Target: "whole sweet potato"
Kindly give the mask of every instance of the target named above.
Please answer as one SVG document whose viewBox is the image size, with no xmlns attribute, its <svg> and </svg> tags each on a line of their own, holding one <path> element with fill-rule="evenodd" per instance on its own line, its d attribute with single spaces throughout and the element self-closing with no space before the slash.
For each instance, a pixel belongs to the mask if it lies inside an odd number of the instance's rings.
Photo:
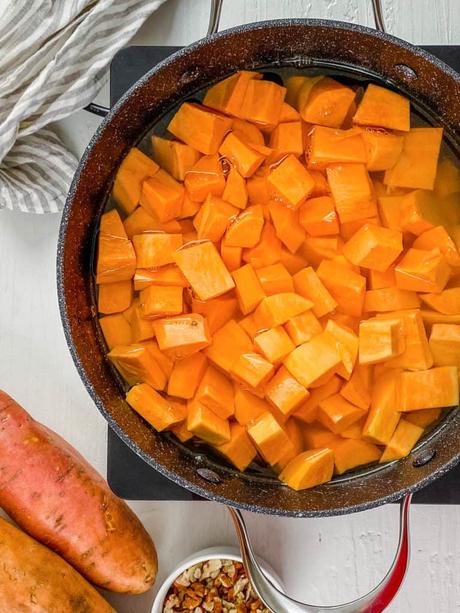
<svg viewBox="0 0 460 613">
<path fill-rule="evenodd" d="M 152 540 L 136 516 L 126 504 L 112 493 L 107 483 L 76 450 L 55 433 L 36 421 L 17 403 L 5 393 L 0 391 L 0 506 L 28 533 L 59 554 L 91 582 L 106 589 L 118 592 L 141 593 L 149 589 L 154 582 L 157 571 L 157 556 Z"/>
<path fill-rule="evenodd" d="M 59 556 L 16 528 L 0 517 L 0 613 L 14 613 L 18 612 L 33 613 L 116 613 L 113 609 L 96 590 L 84 578 Z"/>
</svg>

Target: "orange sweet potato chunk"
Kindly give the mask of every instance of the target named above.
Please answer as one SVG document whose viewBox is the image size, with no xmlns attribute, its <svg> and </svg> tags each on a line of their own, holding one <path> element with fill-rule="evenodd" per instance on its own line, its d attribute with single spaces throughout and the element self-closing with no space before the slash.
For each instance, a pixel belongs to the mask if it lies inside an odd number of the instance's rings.
<svg viewBox="0 0 460 613">
<path fill-rule="evenodd" d="M 207 368 L 207 360 L 203 353 L 197 352 L 185 358 L 175 361 L 172 371 L 169 378 L 167 391 L 169 395 L 189 400 L 194 396 L 200 382 Z"/>
<path fill-rule="evenodd" d="M 195 164 L 186 174 L 184 182 L 186 193 L 192 202 L 204 202 L 209 195 L 221 197 L 225 189 L 226 184 L 221 162 L 217 153 L 213 155 L 207 155 L 198 160 Z"/>
<path fill-rule="evenodd" d="M 175 219 L 163 223 L 153 216 L 142 206 L 139 206 L 124 220 L 123 224 L 127 235 L 131 241 L 135 235 L 146 233 L 156 232 L 181 233 L 181 224 Z"/>
<path fill-rule="evenodd" d="M 265 396 L 269 402 L 279 410 L 284 415 L 289 416 L 308 398 L 309 394 L 306 388 L 299 383 L 289 372 L 285 367 L 281 366 L 278 371 L 267 385 L 265 392 Z"/>
<path fill-rule="evenodd" d="M 429 340 L 429 344 L 435 366 L 446 366 L 453 365 L 460 368 L 460 325 L 456 324 L 441 323 L 437 323 L 432 326 Z M 101 326 L 105 318 L 101 320 Z"/>
<path fill-rule="evenodd" d="M 168 129 L 173 135 L 193 148 L 204 154 L 216 154 L 226 134 L 231 128 L 232 120 L 214 112 L 199 104 L 186 102 L 182 104 L 168 125 Z"/>
<path fill-rule="evenodd" d="M 248 201 L 248 193 L 245 181 L 236 168 L 232 167 L 228 173 L 224 190 L 222 194 L 223 199 L 239 209 L 245 209 Z"/>
<path fill-rule="evenodd" d="M 442 409 L 438 408 L 432 409 L 424 409 L 405 414 L 404 420 L 422 428 L 426 428 L 438 420 L 442 413 Z"/>
<path fill-rule="evenodd" d="M 388 443 L 380 459 L 381 463 L 400 459 L 408 455 L 423 433 L 423 428 L 411 423 L 405 419 L 401 419 L 399 422 L 391 439 Z"/>
<path fill-rule="evenodd" d="M 286 292 L 266 297 L 261 301 L 255 312 L 255 317 L 261 328 L 272 328 L 284 324 L 291 318 L 310 309 L 313 305 L 311 301 L 295 293 Z"/>
<path fill-rule="evenodd" d="M 401 229 L 406 232 L 410 232 L 413 234 L 419 235 L 433 228 L 442 222 L 442 216 L 437 202 L 432 193 L 426 190 L 414 190 L 403 196 L 400 200 L 400 213 L 398 223 Z"/>
<path fill-rule="evenodd" d="M 365 415 L 366 411 L 349 403 L 341 394 L 336 394 L 325 399 L 320 402 L 316 418 L 323 425 L 335 434 L 339 434 Z"/>
<path fill-rule="evenodd" d="M 176 359 L 181 359 L 193 354 L 210 345 L 211 339 L 206 319 L 200 314 L 193 313 L 155 320 L 153 324 L 156 338 L 158 342 L 160 349 L 170 356 Z"/>
<path fill-rule="evenodd" d="M 200 300 L 207 300 L 221 295 L 234 288 L 235 284 L 232 278 L 215 247 L 210 241 L 206 241 L 183 248 L 174 253 L 174 260 Z"/>
<path fill-rule="evenodd" d="M 399 410 L 402 412 L 408 412 L 421 409 L 436 408 L 455 406 L 459 405 L 459 389 L 458 366 L 441 366 L 422 371 L 408 372 L 408 371 L 401 373 L 400 380 L 399 398 L 400 402 Z"/>
<path fill-rule="evenodd" d="M 279 160 L 290 153 L 298 157 L 303 153 L 303 131 L 301 121 L 294 120 L 281 123 L 271 132 L 269 142 L 269 147 L 273 149 L 273 153 L 270 157 L 270 160 Z"/>
<path fill-rule="evenodd" d="M 303 85 L 297 100 L 298 108 L 303 120 L 308 123 L 321 125 L 333 128 L 340 128 L 344 122 L 354 101 L 356 93 L 350 88 L 329 77 L 322 77 L 312 84 L 311 82 Z"/>
<path fill-rule="evenodd" d="M 389 186 L 433 190 L 435 182 L 439 155 L 443 132 L 443 128 L 412 128 L 404 137 L 403 148 L 396 164 L 385 172 L 384 183 Z"/>
<path fill-rule="evenodd" d="M 312 267 L 307 267 L 298 272 L 293 276 L 295 291 L 299 294 L 313 302 L 312 311 L 316 317 L 321 317 L 335 310 L 337 303 L 327 289 Z"/>
<path fill-rule="evenodd" d="M 253 311 L 261 301 L 265 298 L 265 294 L 254 269 L 249 263 L 231 273 L 235 282 L 236 293 L 240 310 L 245 315 Z"/>
<path fill-rule="evenodd" d="M 254 339 L 254 344 L 264 357 L 269 361 L 274 364 L 281 362 L 295 347 L 295 346 L 282 326 L 277 326 L 277 327 L 266 330 L 256 335 Z"/>
<path fill-rule="evenodd" d="M 240 355 L 240 354 L 253 351 L 253 343 L 245 331 L 235 320 L 231 319 L 213 335 L 211 344 L 205 351 L 206 356 L 217 366 L 229 374 L 234 363 Z"/>
<path fill-rule="evenodd" d="M 252 248 L 259 243 L 264 225 L 264 213 L 261 205 L 253 205 L 248 207 L 237 216 L 232 219 L 225 236 L 225 245 L 229 247 Z"/>
<path fill-rule="evenodd" d="M 339 351 L 337 340 L 329 333 L 324 331 L 313 338 L 309 341 L 301 345 L 291 352 L 284 361 L 284 364 L 288 370 L 306 389 L 320 377 L 326 373 L 333 372 L 341 363 L 342 357 Z"/>
<path fill-rule="evenodd" d="M 231 246 L 227 244 L 225 236 L 222 239 L 220 247 L 220 254 L 221 258 L 229 272 L 232 272 L 237 269 L 241 267 L 242 261 L 242 256 L 243 248 Z"/>
<path fill-rule="evenodd" d="M 195 298 L 192 298 L 192 311 L 203 315 L 206 319 L 211 334 L 213 334 L 234 317 L 238 304 L 237 300 L 232 294 L 205 301 L 201 301 Z"/>
<path fill-rule="evenodd" d="M 154 356 L 144 344 L 133 344 L 131 345 L 122 345 L 114 347 L 108 354 L 108 357 L 120 373 L 130 385 L 134 385 L 143 382 L 147 383 L 156 390 L 164 390 L 166 383 L 166 376 Z"/>
<path fill-rule="evenodd" d="M 296 491 L 314 487 L 322 484 L 328 481 L 332 478 L 334 466 L 334 452 L 328 448 L 305 451 L 297 456 L 288 463 L 279 476 L 280 480 Z"/>
<path fill-rule="evenodd" d="M 410 127 L 410 101 L 403 96 L 386 88 L 369 83 L 352 121 L 360 125 L 373 126 L 402 131 L 409 131 Z"/>
<path fill-rule="evenodd" d="M 112 194 L 117 203 L 126 214 L 130 214 L 136 207 L 139 203 L 142 185 L 144 180 L 155 175 L 160 167 L 150 158 L 134 146 L 128 153 L 122 162 L 117 172 L 113 188 Z"/>
<path fill-rule="evenodd" d="M 286 322 L 285 327 L 288 334 L 295 346 L 298 346 L 310 340 L 322 331 L 322 326 L 312 311 L 307 311 L 291 318 Z"/>
<path fill-rule="evenodd" d="M 278 165 L 271 171 L 267 178 L 268 182 L 282 201 L 286 203 L 290 208 L 296 209 L 301 205 L 312 192 L 314 185 L 314 181 L 307 170 L 295 156 L 290 154 Z"/>
<path fill-rule="evenodd" d="M 394 166 L 402 152 L 404 139 L 403 136 L 392 133 L 385 130 L 368 128 L 361 131 L 361 135 L 366 148 L 367 160 L 366 164 L 368 171 L 372 172 L 388 170 Z"/>
<path fill-rule="evenodd" d="M 454 287 L 446 289 L 439 293 L 422 294 L 421 297 L 422 301 L 426 303 L 429 307 L 443 314 L 450 315 L 460 315 L 460 287 Z"/>
<path fill-rule="evenodd" d="M 238 115 L 241 118 L 257 124 L 259 127 L 275 125 L 279 122 L 280 115 L 286 92 L 286 88 L 267 80 L 260 80 L 250 79 L 247 85 Z"/>
<path fill-rule="evenodd" d="M 366 279 L 361 275 L 354 272 L 341 263 L 327 260 L 323 260 L 317 270 L 318 277 L 337 303 L 339 311 L 354 317 L 360 317 L 363 309 L 366 290 Z"/>
<path fill-rule="evenodd" d="M 243 178 L 247 178 L 253 175 L 259 167 L 265 161 L 265 156 L 257 151 L 235 132 L 230 132 L 225 138 L 219 148 L 219 153 L 225 158 L 236 168 L 238 172 Z"/>
<path fill-rule="evenodd" d="M 248 385 L 254 389 L 265 384 L 272 376 L 274 371 L 274 366 L 259 354 L 247 352 L 240 355 L 233 364 L 231 368 L 231 373 L 235 378 L 236 380 Z"/>
<path fill-rule="evenodd" d="M 282 244 L 278 237 L 272 224 L 266 221 L 262 230 L 260 240 L 254 247 L 243 250 L 243 260 L 248 263 L 252 264 L 256 269 L 280 262 L 282 250 Z"/>
<path fill-rule="evenodd" d="M 365 224 L 357 231 L 343 247 L 343 253 L 352 263 L 358 266 L 378 271 L 383 273 L 394 262 L 403 250 L 402 232 L 371 224 Z"/>
<path fill-rule="evenodd" d="M 234 413 L 234 395 L 233 386 L 230 380 L 213 366 L 209 365 L 201 380 L 195 395 L 196 400 L 201 404 L 209 408 L 217 415 L 223 419 L 231 417 Z"/>
<path fill-rule="evenodd" d="M 346 130 L 333 129 L 317 125 L 312 128 L 309 143 L 309 148 L 307 152 L 307 162 L 309 168 L 322 169 L 332 164 L 351 163 L 359 163 L 366 164 L 367 160 L 366 146 L 362 136 L 362 131 L 357 128 Z"/>
<path fill-rule="evenodd" d="M 235 411 L 234 417 L 239 424 L 243 426 L 246 426 L 255 419 L 266 412 L 270 412 L 270 405 L 264 400 L 256 396 L 248 390 L 242 388 L 239 383 L 235 383 L 234 395 Z"/>
<path fill-rule="evenodd" d="M 383 320 L 374 319 L 360 322 L 359 331 L 359 364 L 373 364 L 385 361 L 402 353 L 405 349 L 405 342 L 401 320 Z"/>
<path fill-rule="evenodd" d="M 305 230 L 299 222 L 299 216 L 298 211 L 290 209 L 275 201 L 270 201 L 268 207 L 271 219 L 276 233 L 278 237 L 291 253 L 295 253 L 302 244 L 305 238 Z"/>
<path fill-rule="evenodd" d="M 239 116 L 241 107 L 247 87 L 248 83 L 251 79 L 262 79 L 262 74 L 250 71 L 238 71 L 238 72 L 210 87 L 206 93 L 203 101 L 204 105 L 229 115 Z"/>
<path fill-rule="evenodd" d="M 167 265 L 156 269 L 136 269 L 136 272 L 134 276 L 134 288 L 136 291 L 140 291 L 151 285 L 188 287 L 189 284 L 176 265 Z"/>
<path fill-rule="evenodd" d="M 399 387 L 400 369 L 396 370 L 388 370 L 376 378 L 373 384 L 371 406 L 366 421 L 363 428 L 363 437 L 372 442 L 377 444 L 384 445 L 388 444 L 395 430 L 400 419 L 399 404 L 398 396 L 399 392 Z"/>
<path fill-rule="evenodd" d="M 380 449 L 375 445 L 364 440 L 346 439 L 334 446 L 334 453 L 335 473 L 340 475 L 347 471 L 362 465 L 369 464 L 379 460 L 381 453 Z"/>
<path fill-rule="evenodd" d="M 188 402 L 187 430 L 200 438 L 204 441 L 212 445 L 221 445 L 229 442 L 231 438 L 230 427 L 228 420 L 223 419 L 215 414 L 212 410 L 195 400 Z"/>
<path fill-rule="evenodd" d="M 377 206 L 373 186 L 365 165 L 364 164 L 350 163 L 339 165 L 331 166 L 327 168 L 327 178 L 334 201 L 337 212 L 341 223 L 351 222 L 360 219 L 365 219 L 377 215 Z"/>
<path fill-rule="evenodd" d="M 255 459 L 257 452 L 247 433 L 246 428 L 236 423 L 230 423 L 230 441 L 215 447 L 217 451 L 221 454 L 240 471 L 244 471 L 251 463 Z"/>
<path fill-rule="evenodd" d="M 162 223 L 170 221 L 176 218 L 180 215 L 184 196 L 184 188 L 182 184 L 176 181 L 173 177 L 163 170 L 159 170 L 154 176 L 145 180 L 142 184 L 142 188 L 140 198 L 140 203 L 151 215 Z"/>
<path fill-rule="evenodd" d="M 132 294 L 133 292 L 131 280 L 99 285 L 98 292 L 98 312 L 104 314 L 112 314 L 124 311 L 129 307 L 132 301 Z"/>
<path fill-rule="evenodd" d="M 403 328 L 403 333 L 405 344 L 405 350 L 398 356 L 394 357 L 387 361 L 385 365 L 392 368 L 405 368 L 411 370 L 425 370 L 431 368 L 433 361 L 429 346 L 423 321 L 420 310 L 411 310 L 407 309 L 378 315 L 377 318 L 390 319 L 401 319 Z"/>
<path fill-rule="evenodd" d="M 353 371 L 358 355 L 359 341 L 358 337 L 351 328 L 330 318 L 325 327 L 325 331 L 331 334 L 336 340 L 338 344 L 338 349 L 341 356 L 342 364 L 337 368 L 337 373 L 346 379 L 349 379 Z"/>
<path fill-rule="evenodd" d="M 249 436 L 256 447 L 260 454 L 267 463 L 273 465 L 277 464 L 289 450 L 293 448 L 293 445 L 284 429 L 280 425 L 271 412 L 267 411 L 259 416 L 248 425 L 247 430 Z"/>
<path fill-rule="evenodd" d="M 134 251 L 133 245 L 127 237 L 123 224 L 117 211 L 113 210 L 102 215 L 99 229 L 98 252 L 96 272 L 96 283 L 100 284 L 124 281 L 132 279 L 136 268 L 136 255 Z"/>
<path fill-rule="evenodd" d="M 137 266 L 140 268 L 155 268 L 174 263 L 175 252 L 182 246 L 182 234 L 170 234 L 163 232 L 155 232 L 137 235 L 133 237 L 133 242 L 137 258 Z"/>
<path fill-rule="evenodd" d="M 440 251 L 445 257 L 448 264 L 453 267 L 460 267 L 460 255 L 456 245 L 444 226 L 439 225 L 425 231 L 421 234 L 419 234 L 412 246 L 417 249 L 428 250 L 439 249 Z"/>
<path fill-rule="evenodd" d="M 176 403 L 172 403 L 162 396 L 146 383 L 133 386 L 126 396 L 127 403 L 159 432 L 172 427 L 183 421 L 185 416 L 183 412 Z"/>
<path fill-rule="evenodd" d="M 131 325 L 121 313 L 110 315 L 98 319 L 107 345 L 110 350 L 119 345 L 129 345 L 132 340 Z"/>
<path fill-rule="evenodd" d="M 256 273 L 265 295 L 270 296 L 278 293 L 289 292 L 294 292 L 294 287 L 293 280 L 291 275 L 282 263 L 275 264 L 257 269 Z"/>
<path fill-rule="evenodd" d="M 357 365 L 354 370 L 350 378 L 343 386 L 340 390 L 340 394 L 351 403 L 360 408 L 367 410 L 369 407 L 371 402 L 370 387 L 370 371 L 368 366 L 361 366 Z"/>
<path fill-rule="evenodd" d="M 155 135 L 151 138 L 154 159 L 158 164 L 178 181 L 184 181 L 187 172 L 191 170 L 201 156 L 200 152 L 186 144 L 179 141 L 171 140 Z"/>
<path fill-rule="evenodd" d="M 365 296 L 364 307 L 364 311 L 369 312 L 379 312 L 381 313 L 394 311 L 402 309 L 412 309 L 420 307 L 420 300 L 416 292 L 400 289 L 392 285 L 389 287 L 367 291 Z"/>
<path fill-rule="evenodd" d="M 219 241 L 223 236 L 227 228 L 231 223 L 232 219 L 236 218 L 239 210 L 220 198 L 209 194 L 207 197 L 200 210 L 199 222 L 196 227 L 198 240 L 207 239 L 215 243 Z"/>
<path fill-rule="evenodd" d="M 299 222 L 310 236 L 324 236 L 335 235 L 339 233 L 339 226 L 337 213 L 335 207 L 334 200 L 329 196 L 322 196 L 308 199 L 301 207 L 299 213 Z"/>
<path fill-rule="evenodd" d="M 451 270 L 445 258 L 438 249 L 428 251 L 411 248 L 405 254 L 395 267 L 395 275 L 397 287 L 404 290 L 419 292 L 431 292 L 438 293 L 442 292 L 448 281 L 451 273 Z"/>
<path fill-rule="evenodd" d="M 154 318 L 181 314 L 183 310 L 183 301 L 182 296 L 183 292 L 183 288 L 178 286 L 157 286 L 153 285 L 148 287 L 140 292 L 140 306 L 142 314 L 144 318 Z"/>
</svg>

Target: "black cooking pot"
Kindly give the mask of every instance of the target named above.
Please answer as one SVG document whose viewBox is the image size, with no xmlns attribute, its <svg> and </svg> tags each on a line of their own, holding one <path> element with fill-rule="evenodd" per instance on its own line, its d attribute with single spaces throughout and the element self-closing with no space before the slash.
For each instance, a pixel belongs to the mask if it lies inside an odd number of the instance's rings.
<svg viewBox="0 0 460 613">
<path fill-rule="evenodd" d="M 58 288 L 60 309 L 66 338 L 73 358 L 84 384 L 107 421 L 124 442 L 150 465 L 180 485 L 201 496 L 243 509 L 289 516 L 326 516 L 361 510 L 395 500 L 424 486 L 456 464 L 460 458 L 460 413 L 454 411 L 406 458 L 400 461 L 359 471 L 310 490 L 295 492 L 274 479 L 251 474 L 242 474 L 203 453 L 195 453 L 164 435 L 158 434 L 126 404 L 122 388 L 106 358 L 106 351 L 97 325 L 93 265 L 94 243 L 101 213 L 106 203 L 117 168 L 124 156 L 162 116 L 183 99 L 241 69 L 254 69 L 315 67 L 332 69 L 379 82 L 399 90 L 415 101 L 420 113 L 436 117 L 436 122 L 444 127 L 447 140 L 457 153 L 460 124 L 460 76 L 442 62 L 418 48 L 386 34 L 352 24 L 331 21 L 294 19 L 244 25 L 210 36 L 172 55 L 135 84 L 104 119 L 83 156 L 69 193 L 63 216 L 58 245 Z"/>
</svg>

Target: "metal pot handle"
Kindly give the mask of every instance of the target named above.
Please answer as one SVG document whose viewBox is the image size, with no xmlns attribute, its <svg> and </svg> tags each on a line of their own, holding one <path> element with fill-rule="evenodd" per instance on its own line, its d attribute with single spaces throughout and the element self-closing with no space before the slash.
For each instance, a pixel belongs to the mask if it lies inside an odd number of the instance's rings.
<svg viewBox="0 0 460 613">
<path fill-rule="evenodd" d="M 380 583 L 369 593 L 351 602 L 333 606 L 323 606 L 311 605 L 299 602 L 282 593 L 265 575 L 256 559 L 243 517 L 240 511 L 231 507 L 227 507 L 232 517 L 237 533 L 243 560 L 247 573 L 255 592 L 266 607 L 275 613 L 379 613 L 385 610 L 397 593 L 404 579 L 408 567 L 410 551 L 409 528 L 409 510 L 411 499 L 411 494 L 400 501 L 400 517 L 399 540 L 395 557 L 387 574 Z"/>
<path fill-rule="evenodd" d="M 211 0 L 211 4 L 210 11 L 208 28 L 206 36 L 209 36 L 218 32 L 223 0 Z M 385 28 L 381 3 L 381 0 L 371 0 L 372 2 L 373 11 L 376 29 L 385 32 Z M 101 117 L 105 117 L 109 113 L 109 108 L 95 103 L 91 103 L 84 108 L 84 110 Z"/>
</svg>

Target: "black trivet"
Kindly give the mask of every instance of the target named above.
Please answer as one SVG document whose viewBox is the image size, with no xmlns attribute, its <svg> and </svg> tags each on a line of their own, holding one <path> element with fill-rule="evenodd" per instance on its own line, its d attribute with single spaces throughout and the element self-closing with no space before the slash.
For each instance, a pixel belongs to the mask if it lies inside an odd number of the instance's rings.
<svg viewBox="0 0 460 613">
<path fill-rule="evenodd" d="M 108 436 L 108 480 L 114 492 L 125 499 L 134 500 L 201 500 L 199 498 L 161 475 L 130 450 L 109 427 Z M 142 76 L 158 63 L 180 48 L 178 47 L 161 47 L 133 46 L 120 50 L 112 60 L 110 76 L 110 99 L 112 105 Z M 460 504 L 460 464 L 446 475 L 440 478 L 414 496 L 414 502 L 433 504 Z M 460 72 L 460 46 L 426 46 L 426 50 L 435 55 Z"/>
</svg>

